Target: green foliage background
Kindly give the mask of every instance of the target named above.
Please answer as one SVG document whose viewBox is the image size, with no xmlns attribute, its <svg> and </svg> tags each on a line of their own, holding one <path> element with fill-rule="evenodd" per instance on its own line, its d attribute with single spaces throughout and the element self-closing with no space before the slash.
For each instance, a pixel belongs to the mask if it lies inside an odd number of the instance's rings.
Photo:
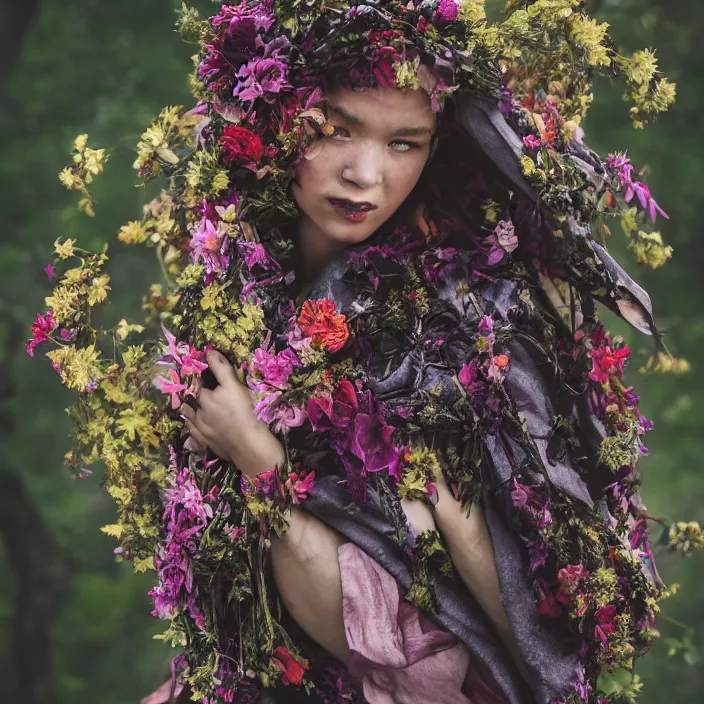
<svg viewBox="0 0 704 704">
<path fill-rule="evenodd" d="M 139 133 L 165 104 L 189 104 L 186 76 L 193 47 L 183 44 L 173 31 L 175 0 L 124 0 L 108 3 L 97 0 L 47 0 L 38 3 L 12 70 L 0 77 L 0 456 L 0 471 L 19 477 L 32 507 L 39 511 L 56 564 L 61 597 L 51 612 L 48 637 L 51 660 L 46 697 L 35 698 L 17 685 L 18 655 L 12 639 L 20 588 L 8 535 L 0 543 L 0 694 L 2 702 L 56 702 L 62 704 L 132 704 L 164 681 L 173 652 L 152 637 L 162 625 L 150 617 L 149 589 L 154 575 L 135 576 L 113 561 L 113 541 L 98 530 L 113 519 L 113 501 L 99 489 L 99 475 L 73 484 L 61 462 L 68 445 L 68 424 L 63 409 L 71 399 L 47 363 L 29 360 L 22 344 L 50 286 L 43 271 L 57 236 L 72 236 L 88 249 L 110 242 L 112 287 L 110 318 L 136 317 L 144 290 L 157 273 L 142 249 L 129 249 L 115 239 L 121 224 L 138 216 L 147 195 L 136 187 L 131 165 Z M 652 193 L 671 216 L 661 231 L 676 253 L 669 265 L 653 273 L 636 266 L 616 231 L 610 245 L 633 276 L 651 292 L 659 325 L 668 332 L 669 348 L 692 363 L 693 371 L 685 376 L 640 377 L 634 363 L 629 377 L 643 395 L 642 410 L 657 423 L 649 439 L 650 456 L 643 461 L 645 500 L 652 513 L 704 522 L 703 442 L 704 360 L 700 351 L 704 345 L 704 242 L 700 237 L 700 212 L 704 207 L 701 168 L 704 152 L 703 110 L 704 70 L 704 5 L 698 0 L 606 0 L 594 3 L 601 19 L 611 23 L 614 42 L 628 50 L 655 46 L 663 69 L 678 85 L 678 102 L 656 125 L 637 133 L 631 128 L 626 105 L 620 100 L 623 87 L 600 79 L 595 86 L 596 100 L 586 127 L 588 143 L 601 152 L 627 149 L 635 164 L 649 166 Z M 645 683 L 642 704 L 691 702 L 704 685 L 704 671 L 695 648 L 704 649 L 704 556 L 684 560 L 664 554 L 657 563 L 665 580 L 682 584 L 681 592 L 666 603 L 659 627 L 663 636 L 637 670 Z M 56 175 L 67 162 L 74 137 L 88 131 L 91 146 L 113 148 L 110 162 L 94 188 L 97 216 L 90 220 L 75 209 L 76 196 L 60 186 Z M 626 336 L 643 362 L 651 347 L 614 321 L 613 330 Z M 0 1 L 0 30 L 13 9 L 13 2 Z M 669 657 L 672 638 L 685 646 L 692 627 L 691 645 Z M 31 526 L 17 539 L 32 540 Z"/>
</svg>

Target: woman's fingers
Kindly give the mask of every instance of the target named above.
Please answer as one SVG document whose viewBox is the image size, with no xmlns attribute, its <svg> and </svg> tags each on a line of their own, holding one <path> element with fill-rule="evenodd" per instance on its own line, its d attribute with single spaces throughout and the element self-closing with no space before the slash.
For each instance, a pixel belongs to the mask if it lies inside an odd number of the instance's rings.
<svg viewBox="0 0 704 704">
<path fill-rule="evenodd" d="M 198 430 L 192 421 L 186 420 L 187 427 L 191 436 L 204 452 L 208 449 L 208 444 L 207 440 L 203 434 Z"/>
<path fill-rule="evenodd" d="M 207 353 L 206 357 L 210 369 L 213 373 L 221 386 L 231 385 L 238 382 L 234 369 L 223 355 L 213 350 Z"/>
<path fill-rule="evenodd" d="M 196 411 L 192 408 L 185 402 L 179 407 L 179 413 L 186 419 L 191 421 L 195 421 Z"/>
<path fill-rule="evenodd" d="M 206 453 L 207 447 L 203 446 L 197 442 L 192 435 L 187 438 L 184 444 L 184 448 L 191 452 L 202 456 Z"/>
</svg>

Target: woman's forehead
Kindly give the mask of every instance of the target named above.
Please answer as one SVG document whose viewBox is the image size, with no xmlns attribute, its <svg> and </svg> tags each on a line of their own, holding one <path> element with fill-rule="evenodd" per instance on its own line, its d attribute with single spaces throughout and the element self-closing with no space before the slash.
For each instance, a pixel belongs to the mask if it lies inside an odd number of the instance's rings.
<svg viewBox="0 0 704 704">
<path fill-rule="evenodd" d="M 396 88 L 369 88 L 361 89 L 337 88 L 326 96 L 329 116 L 338 118 L 359 127 L 374 129 L 381 127 L 386 129 L 403 130 L 420 134 L 435 131 L 436 117 L 431 107 L 429 98 L 423 90 L 403 90 Z"/>
</svg>

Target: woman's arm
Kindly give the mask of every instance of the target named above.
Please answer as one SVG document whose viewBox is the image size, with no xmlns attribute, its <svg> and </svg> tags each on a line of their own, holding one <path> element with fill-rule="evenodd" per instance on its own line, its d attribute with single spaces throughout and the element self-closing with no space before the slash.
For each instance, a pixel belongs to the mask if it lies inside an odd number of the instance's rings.
<svg viewBox="0 0 704 704">
<path fill-rule="evenodd" d="M 441 476 L 436 482 L 438 499 L 433 511 L 435 522 L 446 542 L 451 559 L 463 582 L 480 605 L 509 651 L 523 677 L 530 679 L 522 656 L 515 641 L 502 601 L 492 542 L 480 505 L 473 505 L 469 516 L 451 493 L 444 480 Z"/>
<path fill-rule="evenodd" d="M 290 527 L 282 537 L 271 536 L 271 553 L 274 576 L 281 598 L 292 617 L 309 636 L 345 664 L 349 661 L 349 650 L 344 629 L 341 576 L 338 558 L 338 549 L 346 540 L 318 519 L 295 505 L 291 511 Z"/>
</svg>

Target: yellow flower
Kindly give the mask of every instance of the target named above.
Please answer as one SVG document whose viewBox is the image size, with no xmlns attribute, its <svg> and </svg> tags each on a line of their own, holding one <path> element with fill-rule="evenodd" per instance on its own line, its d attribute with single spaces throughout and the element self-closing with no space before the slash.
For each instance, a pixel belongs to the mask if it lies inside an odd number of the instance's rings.
<svg viewBox="0 0 704 704">
<path fill-rule="evenodd" d="M 624 233 L 629 237 L 636 230 L 637 226 L 636 218 L 637 218 L 637 207 L 633 207 L 622 212 L 621 217 L 621 227 Z"/>
<path fill-rule="evenodd" d="M 484 212 L 485 220 L 489 223 L 495 223 L 498 218 L 498 210 L 499 204 L 492 200 L 487 200 L 482 203 L 481 207 Z"/>
<path fill-rule="evenodd" d="M 67 239 L 64 243 L 60 243 L 58 239 L 54 242 L 55 254 L 58 255 L 61 260 L 64 260 L 74 256 L 74 248 L 75 240 L 71 239 Z"/>
<path fill-rule="evenodd" d="M 147 240 L 148 234 L 140 222 L 136 221 L 131 221 L 121 227 L 118 236 L 119 240 L 126 244 L 139 244 L 144 242 Z"/>
<path fill-rule="evenodd" d="M 80 176 L 75 171 L 69 167 L 65 167 L 59 174 L 59 180 L 68 188 L 72 190 L 77 190 L 83 187 L 84 183 Z"/>
<path fill-rule="evenodd" d="M 97 383 L 102 375 L 100 368 L 96 364 L 100 357 L 100 352 L 95 349 L 94 344 L 86 348 L 78 349 L 72 346 L 62 347 L 47 353 L 47 357 L 56 364 L 63 381 L 68 388 L 74 388 L 79 391 L 85 391 L 92 385 Z"/>
<path fill-rule="evenodd" d="M 111 287 L 107 285 L 110 280 L 110 275 L 101 275 L 103 276 L 93 278 L 91 287 L 88 290 L 88 305 L 92 306 L 102 302 L 107 298 L 107 293 Z"/>
<path fill-rule="evenodd" d="M 83 212 L 90 217 L 94 217 L 95 213 L 93 208 L 93 204 L 92 200 L 88 197 L 84 197 L 79 200 L 78 205 L 79 210 Z"/>
<path fill-rule="evenodd" d="M 459 17 L 462 21 L 473 24 L 486 18 L 485 3 L 486 0 L 463 0 L 459 12 Z"/>
<path fill-rule="evenodd" d="M 56 322 L 60 324 L 65 323 L 73 317 L 77 311 L 76 307 L 78 302 L 77 297 L 71 292 L 65 288 L 57 287 L 54 292 L 54 295 L 45 298 L 45 303 L 48 309 L 53 311 Z"/>
<path fill-rule="evenodd" d="M 583 14 L 577 14 L 572 17 L 571 24 L 571 36 L 574 41 L 579 44 L 585 49 L 587 56 L 587 60 L 591 66 L 610 66 L 611 60 L 609 49 L 603 44 L 609 27 L 608 23 L 598 23 L 598 21 Z"/>
<path fill-rule="evenodd" d="M 416 57 L 413 62 L 407 61 L 399 62 L 394 66 L 395 74 L 395 83 L 398 88 L 418 89 L 420 85 L 417 70 L 420 63 L 420 57 Z"/>
<path fill-rule="evenodd" d="M 105 149 L 100 149 L 96 150 L 90 149 L 86 149 L 83 155 L 84 158 L 82 166 L 86 173 L 85 182 L 91 184 L 93 176 L 98 175 L 103 171 L 104 164 L 107 160 Z"/>
<path fill-rule="evenodd" d="M 646 364 L 639 369 L 640 373 L 646 374 L 653 373 L 667 373 L 680 374 L 687 373 L 691 370 L 691 366 L 687 360 L 673 357 L 664 352 L 660 352 L 655 356 L 651 356 L 648 360 Z"/>
<path fill-rule="evenodd" d="M 122 361 L 124 365 L 124 373 L 127 374 L 133 373 L 137 371 L 140 362 L 146 358 L 146 351 L 142 345 L 138 345 L 136 346 L 130 346 L 122 352 Z"/>
<path fill-rule="evenodd" d="M 645 50 L 634 52 L 631 57 L 619 57 L 618 62 L 625 74 L 628 81 L 637 84 L 646 84 L 651 81 L 658 68 L 658 62 L 655 53 L 646 48 Z"/>
<path fill-rule="evenodd" d="M 676 551 L 684 554 L 688 554 L 697 550 L 704 549 L 704 532 L 698 522 L 678 522 L 671 526 L 669 534 L 669 548 Z"/>
<path fill-rule="evenodd" d="M 660 232 L 653 232 L 649 233 L 642 230 L 639 230 L 629 243 L 629 247 L 634 250 L 637 262 L 648 266 L 653 269 L 658 268 L 666 263 L 672 256 L 673 250 L 671 246 L 663 244 L 662 238 Z"/>
<path fill-rule="evenodd" d="M 223 170 L 217 172 L 213 178 L 211 187 L 214 195 L 218 195 L 223 191 L 227 190 L 229 184 L 229 180 L 228 173 Z"/>
<path fill-rule="evenodd" d="M 122 319 L 118 324 L 116 331 L 116 336 L 121 340 L 125 340 L 128 335 L 132 332 L 142 333 L 144 330 L 144 326 L 137 324 L 128 324 L 126 320 Z"/>
<path fill-rule="evenodd" d="M 73 149 L 78 152 L 81 152 L 86 146 L 88 138 L 88 134 L 82 134 L 77 136 L 74 142 Z"/>
</svg>

